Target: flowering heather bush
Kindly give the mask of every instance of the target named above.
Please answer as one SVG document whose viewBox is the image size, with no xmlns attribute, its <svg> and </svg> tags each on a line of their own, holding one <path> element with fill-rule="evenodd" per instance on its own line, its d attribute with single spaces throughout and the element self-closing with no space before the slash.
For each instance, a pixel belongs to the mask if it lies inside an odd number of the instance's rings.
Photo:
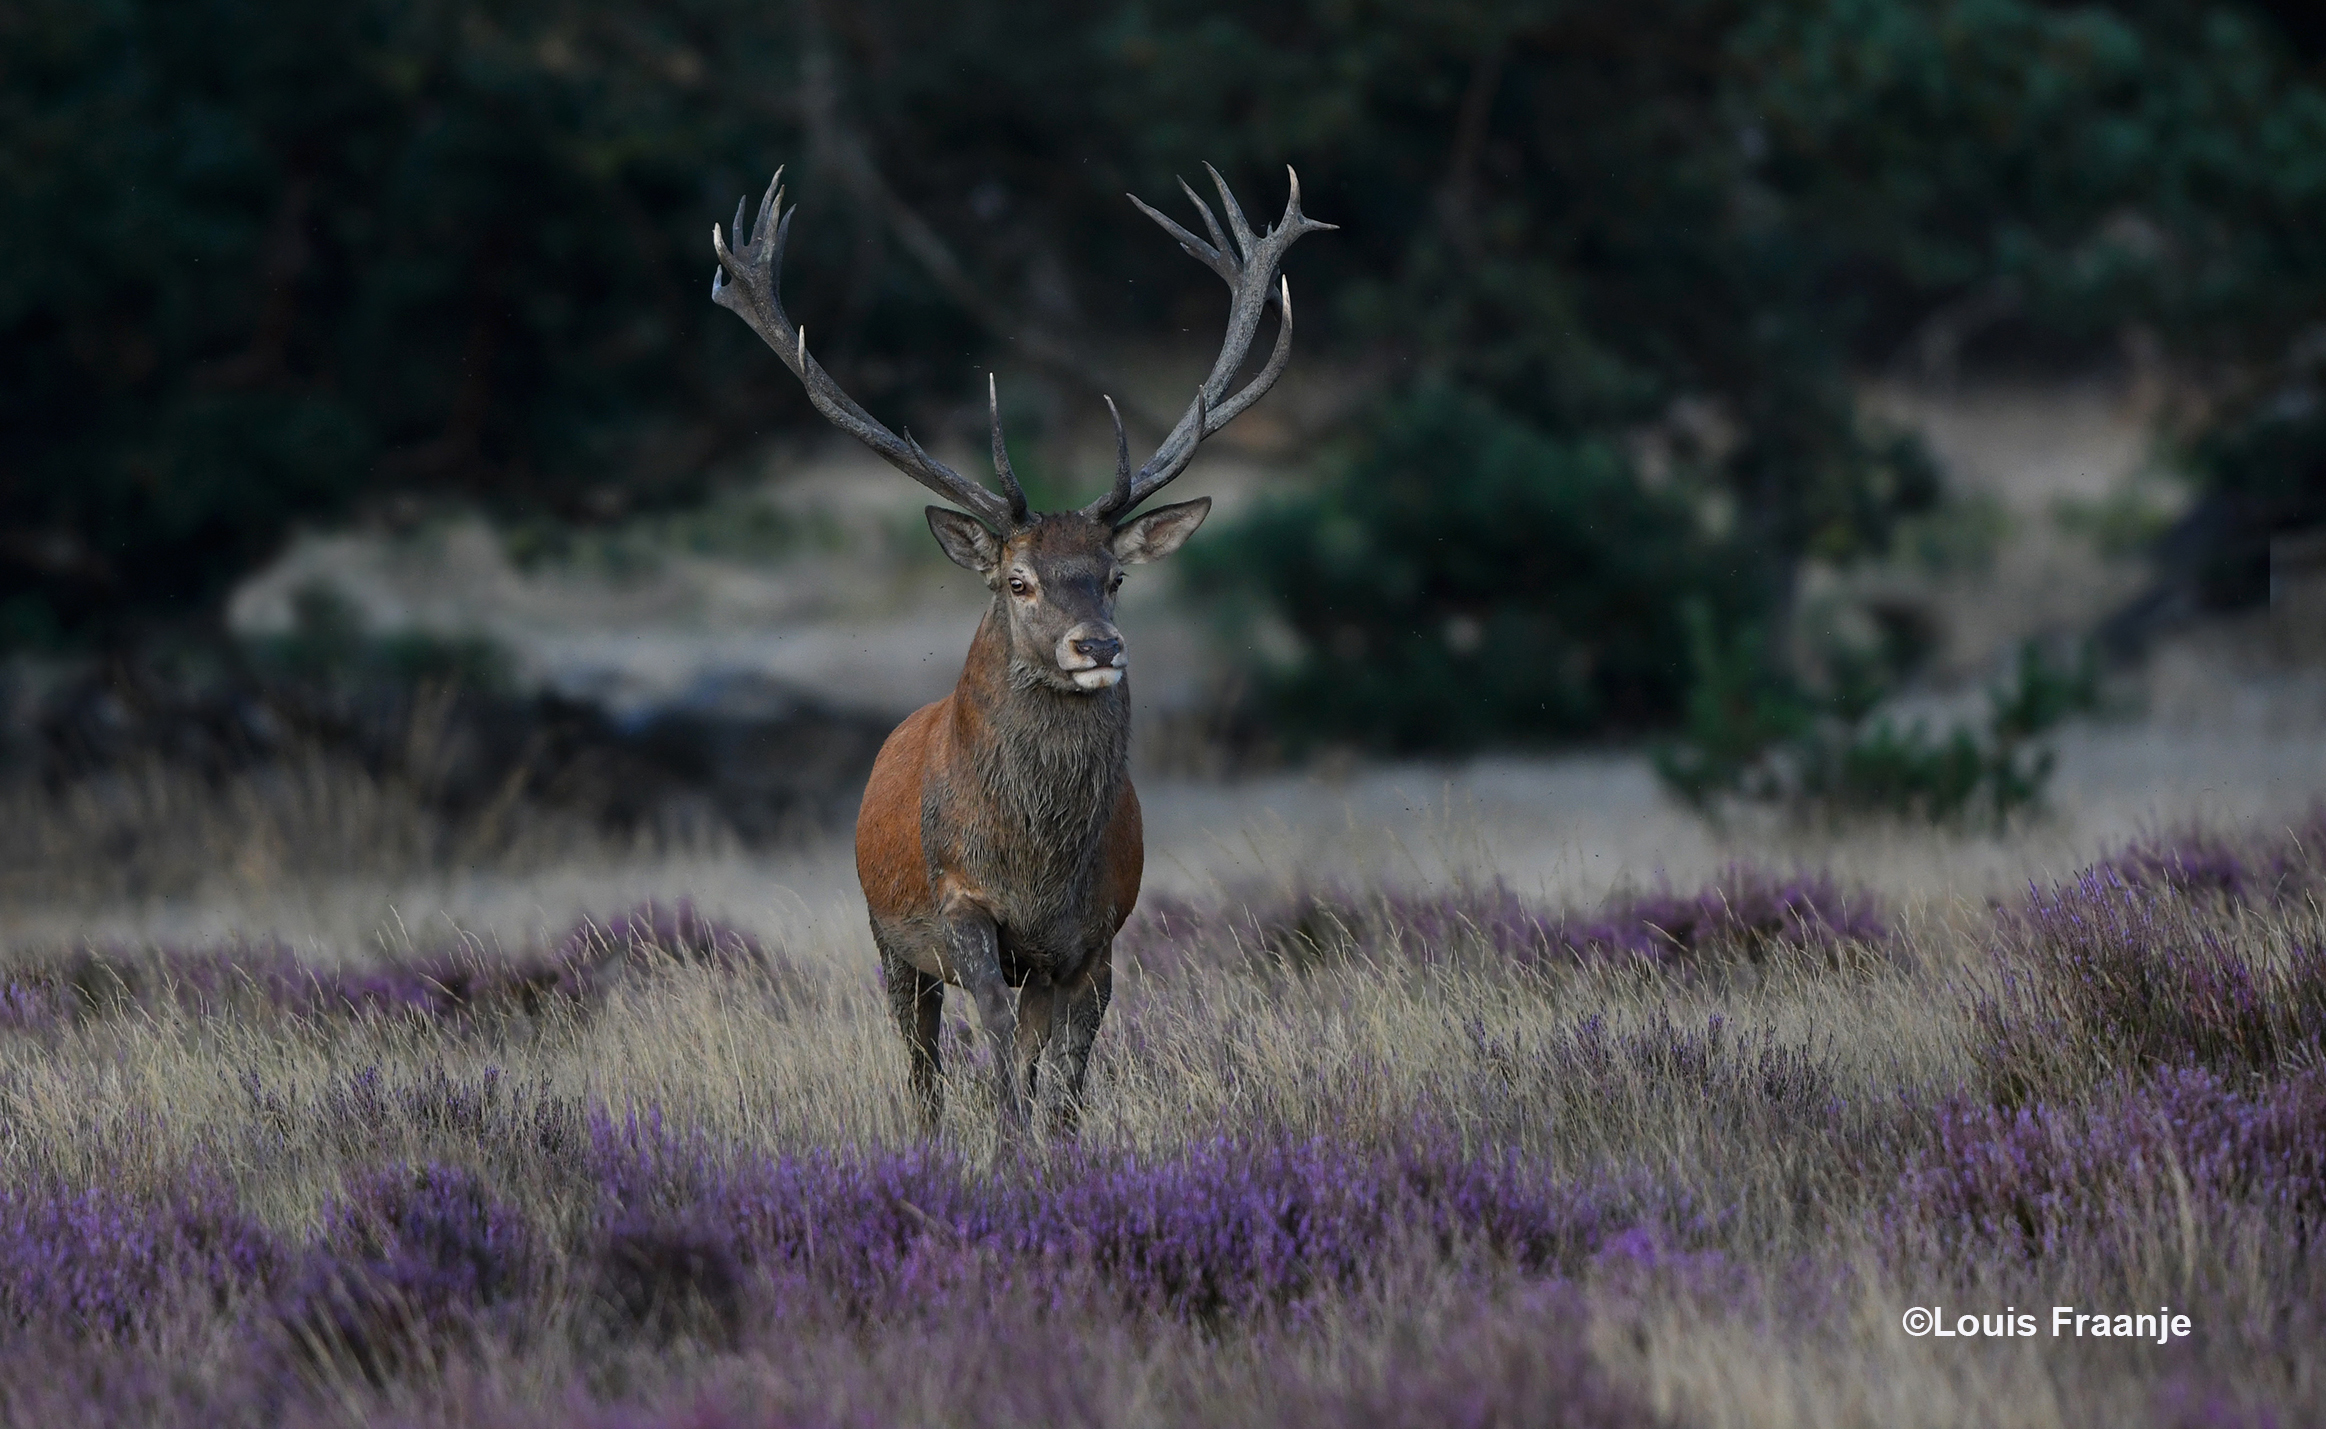
<svg viewBox="0 0 2326 1429">
<path fill-rule="evenodd" d="M 1672 1423 L 1608 1377 L 1589 1350 L 1590 1310 L 1575 1285 L 1552 1283 L 1472 1299 L 1444 1323 L 1394 1327 L 1385 1353 L 1356 1363 L 1306 1363 L 1294 1353 L 1273 1354 L 1229 1402 L 1179 1403 L 1155 1349 L 1159 1340 L 1197 1364 L 1233 1354 L 1212 1339 L 1144 1328 L 1133 1331 L 1106 1313 L 1078 1306 L 1066 1313 L 1016 1306 L 885 1324 L 833 1354 L 831 1332 L 795 1322 L 775 1324 L 751 1349 L 784 1368 L 715 1368 L 687 1387 L 610 1406 L 575 1396 L 565 1402 L 503 1404 L 460 1420 L 476 1429 L 853 1429 L 937 1422 L 1002 1429 L 1026 1426 L 1197 1423 L 1320 1429 L 1490 1429 L 1521 1425 L 1555 1429 L 1646 1429 Z M 374 1421 L 413 1428 L 442 1421 L 415 1416 Z"/>
<path fill-rule="evenodd" d="M 1561 942 L 1579 952 L 1626 953 L 1650 960 L 1685 960 L 1693 955 L 1726 948 L 1754 954 L 1782 946 L 1827 950 L 1846 943 L 1875 944 L 1889 937 L 1888 925 L 1872 896 L 1846 888 L 1826 872 L 1799 872 L 1782 876 L 1746 863 L 1732 863 L 1713 883 L 1693 894 L 1677 894 L 1667 887 L 1611 901 L 1592 919 L 1569 919 L 1561 925 Z"/>
<path fill-rule="evenodd" d="M 1666 888 L 1613 899 L 1591 917 L 1544 911 L 1498 881 L 1440 893 L 1357 893 L 1329 885 L 1244 901 L 1225 914 L 1184 900 L 1156 899 L 1147 905 L 1126 931 L 1128 951 L 1150 966 L 1167 969 L 1194 957 L 1252 959 L 1297 970 L 1323 962 L 1359 958 L 1418 965 L 1468 952 L 1520 967 L 1595 961 L 1637 962 L 1683 971 L 1715 957 L 1757 957 L 1779 946 L 1825 950 L 1886 940 L 1889 929 L 1871 897 L 1846 889 L 1826 873 L 1779 876 L 1740 862 L 1703 890 L 1683 895 Z"/>
<path fill-rule="evenodd" d="M 1483 1429 L 1522 1425 L 1559 1429 L 1640 1429 L 1666 1422 L 1635 1396 L 1613 1385 L 1588 1351 L 1589 1311 L 1572 1284 L 1556 1283 L 1529 1288 L 1512 1303 L 1471 1318 L 1426 1351 L 1410 1345 L 1354 1384 L 1310 1392 L 1310 1403 L 1290 1406 L 1283 1422 L 1301 1425 L 1377 1426 L 1381 1429 Z"/>
<path fill-rule="evenodd" d="M 74 1188 L 52 1182 L 0 1189 L 0 1323 L 12 1331 L 107 1339 L 132 1337 L 177 1314 L 223 1308 L 244 1294 L 264 1290 L 279 1274 L 283 1258 L 272 1237 L 241 1213 L 231 1196 L 214 1181 L 198 1175 L 159 1201 L 138 1201 L 101 1187 Z"/>
<path fill-rule="evenodd" d="M 470 950 L 430 954 L 384 967 L 348 969 L 312 966 L 284 945 L 261 943 L 200 950 L 160 949 L 142 952 L 86 948 L 18 965 L 0 996 L 0 1026 L 29 1031 L 51 1030 L 79 1020 L 170 1007 L 203 1016 L 241 1010 L 274 1010 L 305 1017 L 364 1015 L 458 1018 L 486 1012 L 537 1011 L 552 999 L 575 1000 L 586 994 L 587 969 L 553 959 L 498 961 Z"/>
<path fill-rule="evenodd" d="M 295 1110 L 257 1074 L 245 1074 L 241 1086 L 262 1123 L 280 1125 L 305 1114 L 325 1124 L 348 1150 L 376 1149 L 392 1134 L 415 1131 L 473 1144 L 489 1158 L 502 1155 L 579 1164 L 587 1139 L 579 1101 L 552 1095 L 543 1087 L 517 1087 L 500 1069 L 488 1066 L 474 1079 L 455 1078 L 438 1066 L 413 1079 L 391 1083 L 374 1064 L 320 1090 L 308 1111 Z"/>
<path fill-rule="evenodd" d="M 476 1332 L 481 1315 L 525 1298 L 535 1287 L 538 1253 L 533 1232 L 520 1213 L 494 1197 L 472 1172 L 430 1164 L 421 1168 L 391 1167 L 373 1175 L 330 1209 L 325 1234 L 310 1253 L 280 1313 L 296 1348 L 322 1361 L 349 1365 L 377 1384 L 409 1363 L 427 1363 Z"/>
<path fill-rule="evenodd" d="M 1066 1149 L 980 1175 L 957 1153 L 935 1146 L 877 1155 L 741 1156 L 666 1132 L 655 1117 L 596 1121 L 592 1129 L 604 1203 L 626 1228 L 682 1217 L 698 1231 L 726 1235 L 729 1254 L 877 1323 L 983 1285 L 1064 1301 L 1101 1288 L 1128 1304 L 1201 1320 L 1295 1305 L 1317 1294 L 1361 1286 L 1397 1247 L 1419 1245 L 1532 1274 L 1576 1266 L 1611 1234 L 1654 1216 L 1680 1223 L 1687 1211 L 1650 1187 L 1566 1181 L 1520 1159 L 1467 1156 L 1452 1135 L 1426 1133 L 1406 1148 L 1372 1153 L 1323 1143 L 1212 1141 L 1160 1158 Z"/>
<path fill-rule="evenodd" d="M 2187 1199 L 2186 1213 L 2205 1225 L 2221 1222 L 2233 1206 L 2258 1210 L 2301 1235 L 2313 1234 L 2326 1215 L 2326 1072 L 2315 1068 L 2247 1091 L 2204 1069 L 2182 1069 L 2145 1081 L 2115 1081 L 2088 1103 L 2002 1108 L 1956 1097 L 1937 1110 L 1932 1147 L 1903 1180 L 1887 1224 L 1895 1235 L 1951 1255 L 2047 1257 L 2123 1228 L 2130 1206 Z"/>
<path fill-rule="evenodd" d="M 784 974 L 750 935 L 709 918 L 684 899 L 672 905 L 649 901 L 603 922 L 582 919 L 548 952 L 503 959 L 466 945 L 371 968 L 318 967 L 279 942 L 246 943 L 211 949 L 158 949 L 140 952 L 84 947 L 20 963 L 0 986 L 0 1029 L 49 1030 L 81 1018 L 169 1006 L 201 1014 L 262 1007 L 304 1016 L 405 1015 L 434 1019 L 538 1013 L 551 1005 L 587 1006 L 622 977 L 676 961 L 730 971 L 763 967 Z"/>
<path fill-rule="evenodd" d="M 601 923 L 586 918 L 578 922 L 559 943 L 555 955 L 566 963 L 587 964 L 610 954 L 638 961 L 657 957 L 729 969 L 759 965 L 766 961 L 765 949 L 753 936 L 701 913 L 690 900 L 682 899 L 670 904 L 650 899 Z"/>
<path fill-rule="evenodd" d="M 2216 895 L 2241 904 L 2264 907 L 2291 904 L 2326 891 L 2326 804 L 2290 828 L 2259 837 L 2231 836 L 2200 827 L 2142 839 L 2099 865 L 2097 871 L 2134 888 L 2158 888 L 2189 896 Z"/>
<path fill-rule="evenodd" d="M 1690 1233 L 1666 1194 L 1559 1178 L 1520 1158 L 1467 1155 L 1448 1134 L 1373 1154 L 1328 1145 L 1218 1141 L 1155 1159 L 1067 1150 L 982 1170 L 950 1149 L 774 1158 L 671 1134 L 651 1115 L 592 1120 L 598 1214 L 563 1248 L 472 1170 L 444 1164 L 392 1165 L 356 1178 L 303 1247 L 287 1247 L 240 1216 L 225 1193 L 206 1189 L 156 1208 L 134 1207 L 98 1192 L 8 1199 L 0 1288 L 14 1324 L 137 1340 L 159 1319 L 242 1314 L 246 1377 L 261 1382 L 267 1356 L 288 1352 L 294 1378 L 426 1383 L 486 1342 L 522 1346 L 556 1323 L 552 1294 L 594 1295 L 605 1329 L 646 1344 L 737 1345 L 750 1324 L 772 1336 L 878 1326 L 882 1335 L 958 1337 L 961 1324 L 1027 1315 L 1234 1329 L 1289 1310 L 1292 1324 L 1413 1265 L 1480 1287 L 1580 1270 L 1599 1249 L 1656 1214 L 1657 1238 Z M 1295 1406 L 1303 1423 L 1499 1422 L 1496 1414 L 1587 1426 L 1650 1422 L 1602 1378 L 1580 1340 L 1581 1314 L 1553 1281 L 1520 1296 L 1517 1319 L 1487 1317 L 1458 1359 L 1351 1385 L 1309 1385 Z M 604 1422 L 768 1422 L 719 1412 Z M 194 1410 L 155 1404 L 136 1417 L 201 1423 Z M 119 1396 L 93 1380 L 80 1412 Z M 550 1273 L 561 1256 L 580 1273 Z"/>
<path fill-rule="evenodd" d="M 2166 887 L 2134 884 L 2104 866 L 2048 891 L 2033 888 L 2027 907 L 1999 914 L 1993 977 L 1973 1003 L 1979 1038 L 1973 1050 L 1991 1095 L 2008 1104 L 2094 1081 L 2112 1071 L 2193 1064 L 2233 1073 L 2264 1074 L 2317 1053 L 2326 1043 L 2326 947 L 2296 946 L 2282 959 L 2268 959 L 2217 921 L 2197 916 L 2186 898 Z"/>
<path fill-rule="evenodd" d="M 190 1363 L 156 1347 L 108 1342 L 63 1340 L 34 1332 L 10 1336 L 0 1347 L 0 1421 L 16 1429 L 44 1429 L 48 1426 L 133 1426 L 137 1429 L 217 1429 L 221 1427 L 321 1423 L 323 1415 L 297 1412 L 294 1385 L 255 1355 L 238 1356 L 231 1362 Z"/>
<path fill-rule="evenodd" d="M 641 1336 L 660 1346 L 687 1338 L 722 1348 L 734 1345 L 745 1311 L 746 1284 L 729 1233 L 696 1217 L 659 1221 L 643 1216 L 619 1220 L 609 1229 L 597 1259 L 594 1289 L 616 1335 Z"/>
</svg>

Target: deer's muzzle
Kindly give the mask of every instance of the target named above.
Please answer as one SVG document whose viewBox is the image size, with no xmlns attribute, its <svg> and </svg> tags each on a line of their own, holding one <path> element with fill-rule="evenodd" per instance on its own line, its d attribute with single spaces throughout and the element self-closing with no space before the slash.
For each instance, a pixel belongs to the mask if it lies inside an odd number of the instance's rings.
<svg viewBox="0 0 2326 1429">
<path fill-rule="evenodd" d="M 1127 655 L 1119 632 L 1105 622 L 1083 622 L 1069 629 L 1058 641 L 1053 659 L 1060 670 L 1070 675 L 1078 689 L 1093 692 L 1111 687 L 1120 682 L 1127 666 Z"/>
</svg>

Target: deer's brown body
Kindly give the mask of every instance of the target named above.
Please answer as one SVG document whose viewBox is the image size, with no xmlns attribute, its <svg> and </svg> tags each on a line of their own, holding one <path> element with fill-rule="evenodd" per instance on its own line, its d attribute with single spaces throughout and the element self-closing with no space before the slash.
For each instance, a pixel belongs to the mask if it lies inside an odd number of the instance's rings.
<svg viewBox="0 0 2326 1429">
<path fill-rule="evenodd" d="M 884 744 L 867 787 L 855 835 L 858 868 L 894 1014 L 910 1045 L 913 1088 L 931 1118 L 938 1108 L 938 1026 L 944 982 L 976 991 L 980 981 L 1020 989 L 1010 1054 L 1015 1080 L 1031 1095 L 1043 1046 L 1058 1035 L 1067 1113 L 1079 1102 L 1090 1046 L 1111 995 L 1113 938 L 1136 904 L 1143 868 L 1143 835 L 1137 798 L 1127 771 L 1128 725 L 1127 682 L 1092 696 L 1016 686 L 1007 678 L 1006 641 L 998 612 L 988 612 L 954 693 L 908 717 Z M 964 968 L 991 956 L 994 967 Z"/>
<path fill-rule="evenodd" d="M 1112 991 L 1111 943 L 1138 898 L 1144 853 L 1139 808 L 1128 774 L 1130 719 L 1124 642 L 1112 618 L 1125 567 L 1170 555 L 1203 522 L 1208 499 L 1129 514 L 1185 468 L 1201 441 L 1238 415 L 1274 382 L 1290 356 L 1290 291 L 1276 273 L 1284 251 L 1303 233 L 1328 227 L 1301 216 L 1296 178 L 1283 220 L 1264 236 L 1253 233 L 1223 181 L 1218 184 L 1235 245 L 1198 198 L 1211 243 L 1139 205 L 1231 286 L 1228 341 L 1189 408 L 1152 458 L 1134 474 L 1118 414 L 1114 489 L 1082 510 L 1032 514 L 1010 468 L 989 380 L 993 455 L 1003 494 L 972 483 L 869 417 L 807 354 L 805 335 L 785 317 L 775 288 L 790 217 L 771 183 L 750 242 L 733 252 L 717 230 L 714 299 L 742 315 L 798 374 L 818 410 L 902 470 L 975 514 L 928 507 L 930 529 L 953 562 L 982 575 L 992 597 L 953 693 L 909 716 L 885 742 L 868 784 L 857 827 L 857 863 L 892 1009 L 908 1046 L 911 1085 L 931 1127 L 941 1114 L 939 1034 L 944 986 L 967 990 L 994 1051 L 997 1105 L 1006 1127 L 1024 1121 L 1045 1049 L 1055 1044 L 1063 1085 L 1058 1118 L 1069 1129 L 1078 1117 L 1091 1047 Z M 1231 387 L 1269 303 L 1280 309 L 1277 343 L 1262 371 L 1240 391 Z"/>
</svg>

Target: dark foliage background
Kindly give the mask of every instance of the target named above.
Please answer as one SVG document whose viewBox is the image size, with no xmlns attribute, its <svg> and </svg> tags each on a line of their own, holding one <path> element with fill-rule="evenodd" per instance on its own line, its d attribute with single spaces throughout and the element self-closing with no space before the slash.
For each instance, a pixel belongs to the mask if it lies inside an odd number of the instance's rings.
<svg viewBox="0 0 2326 1429">
<path fill-rule="evenodd" d="M 1257 211 L 1274 212 L 1285 160 L 1299 164 L 1311 212 L 1344 225 L 1297 255 L 1307 356 L 1377 374 L 1384 399 L 1332 448 L 1322 488 L 1214 541 L 1217 568 L 1272 571 L 1243 593 L 1280 609 L 1313 661 L 1271 693 L 1280 717 L 1388 746 L 1567 733 L 1672 716 L 1686 680 L 1681 601 L 1708 601 L 1727 626 L 1773 622 L 1805 554 L 1844 560 L 1883 548 L 1892 519 L 1934 498 L 1926 465 L 1854 415 L 1846 378 L 1876 365 L 2096 359 L 2134 342 L 2167 354 L 2210 398 L 2189 450 L 2218 493 L 2183 539 L 2208 600 L 2252 600 L 2255 552 L 2271 530 L 2326 518 L 2326 424 L 2315 399 L 2326 277 L 2326 109 L 2317 21 L 2304 6 L 1967 0 L 1589 0 L 1421 5 L 1148 3 L 758 5 L 729 0 L 352 0 L 15 0 L 0 7 L 0 640 L 21 648 L 135 644 L 171 627 L 211 628 L 227 587 L 302 523 L 460 503 L 579 522 L 696 498 L 755 440 L 815 423 L 797 390 L 707 298 L 707 226 L 788 159 L 803 208 L 789 297 L 859 397 L 942 421 L 989 358 L 1064 373 L 1117 337 L 1206 330 L 1217 293 L 1121 202 L 1215 162 Z M 1460 709 L 1393 695 L 1485 653 L 1523 656 Z M 1320 705 L 1318 675 L 1354 649 L 1399 652 L 1372 668 L 1383 699 Z"/>
<path fill-rule="evenodd" d="M 1618 722 L 1656 721 L 1680 701 L 1689 671 L 1671 652 L 1687 649 L 1683 615 L 1691 604 L 1750 609 L 1758 593 L 1733 544 L 1705 538 L 1679 495 L 1642 487 L 1617 447 L 1603 439 L 1554 437 L 1465 389 L 1432 384 L 1366 424 L 1346 465 L 1321 492 L 1273 502 L 1225 539 L 1192 547 L 1184 557 L 1198 583 L 1244 589 L 1286 618 L 1305 647 L 1301 658 L 1269 677 L 1277 717 L 1294 734 L 1366 738 L 1399 750 L 1469 747 L 1524 731 L 1542 737 L 1591 733 Z M 1230 620 L 1258 616 L 1231 608 Z"/>
</svg>

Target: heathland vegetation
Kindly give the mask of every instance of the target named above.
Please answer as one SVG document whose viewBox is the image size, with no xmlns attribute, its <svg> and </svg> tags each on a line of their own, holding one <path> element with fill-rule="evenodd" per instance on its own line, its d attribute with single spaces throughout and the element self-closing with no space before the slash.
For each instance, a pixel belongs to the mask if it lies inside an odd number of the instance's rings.
<svg viewBox="0 0 2326 1429">
<path fill-rule="evenodd" d="M 2256 1424 L 2297 1422 L 2315 1408 L 2326 1298 L 2316 1247 L 2326 1208 L 2326 873 L 2318 819 L 2288 831 L 2160 837 L 1996 903 L 1883 898 L 1824 876 L 1735 866 L 1701 890 L 1641 890 L 1565 911 L 1488 881 L 1399 890 L 1324 882 L 1151 900 L 1126 933 L 1080 1141 L 997 1143 L 968 1025 L 947 1028 L 955 1090 L 941 1136 L 921 1139 L 868 948 L 725 924 L 683 904 L 629 908 L 532 941 L 404 934 L 368 951 L 242 936 L 200 945 L 76 944 L 12 949 L 0 982 L 0 1419 L 8 1423 L 630 1425 L 1086 1424 Z M 2188 1316 L 2191 1333 L 2159 1344 L 2052 1332 L 2055 1307 Z M 1913 1338 L 1900 1320 L 1911 1306 L 1997 1317 L 2001 1338 Z"/>
<path fill-rule="evenodd" d="M 0 7 L 0 654 L 10 658 L 0 876 L 0 1424 L 613 1426 L 2275 1424 L 2315 1418 L 2326 1370 L 2326 818 L 2161 833 L 1994 887 L 1931 888 L 2028 832 L 2050 732 L 2100 687 L 2080 651 L 2033 647 L 1968 735 L 1892 719 L 1921 644 L 1912 620 L 1824 649 L 1802 640 L 1804 576 L 1876 558 L 1947 496 L 1921 446 L 1870 420 L 1866 376 L 2104 369 L 2154 387 L 2163 461 L 2197 479 L 2152 610 L 2253 602 L 2269 534 L 2325 520 L 2326 94 L 2314 6 L 2150 0 L 1579 0 L 1441 5 L 740 4 L 740 0 L 33 0 Z M 1176 332 L 1212 329 L 1216 291 L 1122 202 L 1210 159 L 1249 196 L 1298 164 L 1309 210 L 1343 230 L 1294 261 L 1315 400 L 1283 402 L 1270 496 L 1202 537 L 1196 586 L 1245 631 L 1254 744 L 1402 752 L 1663 737 L 1671 786 L 1738 824 L 1521 811 L 1597 880 L 1572 906 L 1477 859 L 1382 880 L 1306 854 L 1313 829 L 1279 823 L 1251 884 L 1180 876 L 1228 789 L 1156 797 L 1148 898 L 1123 935 L 1079 1139 L 997 1134 L 982 1039 L 949 1021 L 944 1121 L 923 1135 L 853 888 L 797 918 L 779 892 L 886 722 L 773 699 L 679 729 L 685 787 L 608 713 L 512 689 L 504 650 L 377 637 L 316 589 L 270 645 L 225 639 L 224 595 L 298 531 L 487 512 L 526 559 L 627 519 L 735 524 L 699 500 L 816 420 L 753 337 L 709 301 L 709 227 L 784 160 L 808 213 L 789 299 L 850 391 L 937 444 L 984 432 L 982 367 L 999 364 L 1021 471 L 1057 482 L 1102 386 L 1152 431 Z M 2319 788 L 2314 744 L 2237 745 L 2282 809 Z M 2189 1321 L 2157 1344 L 2054 1330 L 2057 1307 Z M 1764 831 L 1761 860 L 1672 885 L 1635 876 Z M 2139 808 L 2212 776 L 2186 740 L 2141 767 Z M 1916 896 L 1853 881 L 1884 839 L 1936 870 Z M 749 908 L 662 856 L 695 840 L 751 884 Z M 1608 755 L 1560 798 L 1650 788 L 1639 761 Z M 2220 681 L 2202 691 L 2214 755 L 2236 740 Z M 1917 1337 L 1901 1317 L 1933 1307 L 1977 1336 Z M 452 890 L 531 913 L 460 922 Z M 1763 823 L 1764 798 L 1836 816 Z"/>
</svg>

